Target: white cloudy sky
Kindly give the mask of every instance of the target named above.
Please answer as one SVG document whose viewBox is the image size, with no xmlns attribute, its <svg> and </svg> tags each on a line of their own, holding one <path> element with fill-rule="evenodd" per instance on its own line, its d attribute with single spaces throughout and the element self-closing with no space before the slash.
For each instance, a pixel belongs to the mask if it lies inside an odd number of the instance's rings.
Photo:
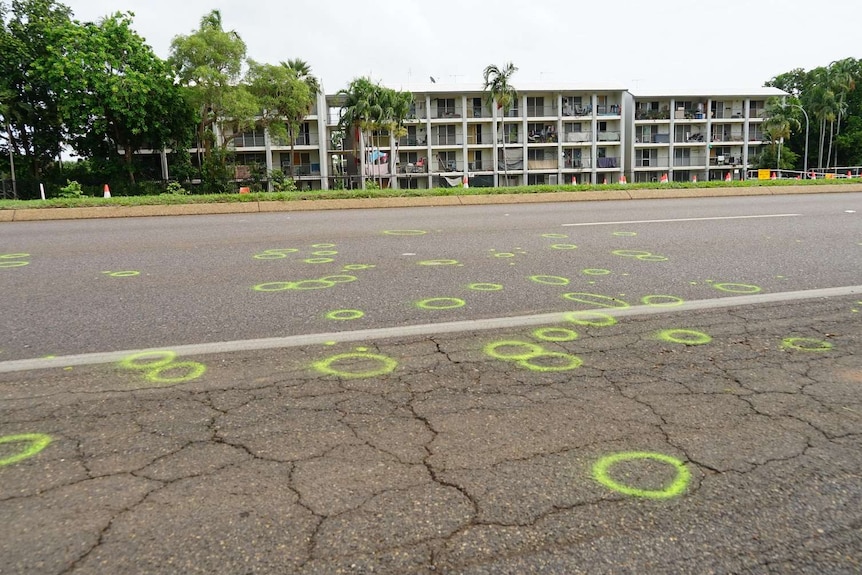
<svg viewBox="0 0 862 575">
<path fill-rule="evenodd" d="M 712 0 L 627 0 L 584 2 L 577 0 L 496 0 L 492 1 L 404 0 L 280 0 L 59 0 L 71 8 L 78 20 L 96 20 L 114 11 L 133 11 L 136 29 L 162 58 L 168 56 L 171 38 L 195 30 L 202 15 L 215 8 L 221 11 L 225 28 L 236 30 L 248 45 L 248 57 L 271 64 L 294 57 L 307 60 L 329 94 L 343 88 L 354 77 L 367 76 L 393 87 L 427 82 L 430 75 L 442 83 L 479 83 L 485 65 L 512 62 L 520 69 L 512 79 L 516 89 L 519 82 L 611 83 L 634 90 L 690 89 L 699 90 L 758 87 L 773 76 L 797 67 L 808 69 L 847 57 L 862 58 L 862 0 Z"/>
</svg>

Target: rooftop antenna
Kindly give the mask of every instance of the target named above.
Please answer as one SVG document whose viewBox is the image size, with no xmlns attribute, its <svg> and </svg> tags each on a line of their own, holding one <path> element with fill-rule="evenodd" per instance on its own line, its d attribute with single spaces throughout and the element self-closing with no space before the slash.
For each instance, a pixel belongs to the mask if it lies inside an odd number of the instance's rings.
<svg viewBox="0 0 862 575">
<path fill-rule="evenodd" d="M 430 80 L 432 83 L 436 83 L 436 81 L 434 77 L 433 76 L 429 76 Z"/>
</svg>

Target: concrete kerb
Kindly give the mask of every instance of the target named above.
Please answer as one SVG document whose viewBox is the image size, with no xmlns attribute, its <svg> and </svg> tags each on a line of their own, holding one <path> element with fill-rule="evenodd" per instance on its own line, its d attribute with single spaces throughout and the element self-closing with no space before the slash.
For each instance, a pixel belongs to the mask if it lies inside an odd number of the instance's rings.
<svg viewBox="0 0 862 575">
<path fill-rule="evenodd" d="M 0 210 L 0 222 L 157 216 L 250 213 L 269 213 L 273 212 L 404 207 L 415 207 L 536 203 L 613 200 L 739 196 L 853 192 L 862 192 L 862 183 L 856 184 L 805 186 L 693 188 L 673 189 L 616 189 L 600 191 L 568 192 L 546 192 L 531 194 L 510 194 L 470 195 L 314 200 L 241 202 L 136 206 L 114 206 L 71 208 L 36 208 Z"/>
</svg>

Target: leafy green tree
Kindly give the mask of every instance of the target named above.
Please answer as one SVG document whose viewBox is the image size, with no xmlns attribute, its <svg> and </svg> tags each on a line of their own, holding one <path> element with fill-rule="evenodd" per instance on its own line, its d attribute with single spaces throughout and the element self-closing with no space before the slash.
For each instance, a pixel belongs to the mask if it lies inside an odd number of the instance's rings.
<svg viewBox="0 0 862 575">
<path fill-rule="evenodd" d="M 348 136 L 351 146 L 359 155 L 360 178 L 362 189 L 365 189 L 365 132 L 374 129 L 382 115 L 382 109 L 379 104 L 378 94 L 380 87 L 365 76 L 353 80 L 346 89 L 339 90 L 338 94 L 342 99 L 341 116 L 339 123 L 339 129 L 344 131 Z M 358 141 L 353 136 L 355 130 L 358 135 Z M 358 150 L 352 146 L 358 145 Z"/>
<path fill-rule="evenodd" d="M 792 107 L 787 107 L 779 98 L 772 98 L 767 102 L 765 118 L 763 125 L 764 132 L 770 142 L 771 153 L 766 157 L 761 154 L 761 168 L 792 169 L 796 160 L 796 154 L 787 149 L 782 156 L 782 149 L 784 140 L 790 137 L 791 133 L 800 129 L 800 124 L 794 112 Z M 774 160 L 773 165 L 763 165 L 766 160 Z"/>
<path fill-rule="evenodd" d="M 517 90 L 511 85 L 511 78 L 518 69 L 510 61 L 502 68 L 495 65 L 490 65 L 485 68 L 483 74 L 483 89 L 486 93 L 486 99 L 489 107 L 496 105 L 497 110 L 501 113 L 501 127 L 503 146 L 503 165 L 506 178 L 508 183 L 507 159 L 506 155 L 505 118 L 512 106 L 518 99 Z"/>
<path fill-rule="evenodd" d="M 297 72 L 292 68 L 282 65 L 260 64 L 249 60 L 249 70 L 247 75 L 248 89 L 257 99 L 258 105 L 261 110 L 261 124 L 269 130 L 271 135 L 278 138 L 290 138 L 291 162 L 293 162 L 295 146 L 295 136 L 303 119 L 307 116 L 313 106 L 316 95 L 312 93 L 308 83 L 298 77 Z"/>
<path fill-rule="evenodd" d="M 291 147 L 291 166 L 293 163 L 296 135 L 302 121 L 312 110 L 316 101 L 317 97 L 321 90 L 320 82 L 312 73 L 310 65 L 302 59 L 290 59 L 285 62 L 281 62 L 281 67 L 291 71 L 297 80 L 305 85 L 308 91 L 308 98 L 306 102 L 307 106 L 303 109 L 302 105 L 291 106 L 290 113 L 284 113 Z"/>
<path fill-rule="evenodd" d="M 221 13 L 216 9 L 202 17 L 198 29 L 188 35 L 179 35 L 172 40 L 170 61 L 184 85 L 189 86 L 189 96 L 198 114 L 197 144 L 198 150 L 203 150 L 205 160 L 212 160 L 212 147 L 216 141 L 216 131 L 222 131 L 221 147 L 225 147 L 228 141 L 224 128 L 229 126 L 240 131 L 253 125 L 256 110 L 252 96 L 239 85 L 246 56 L 246 44 L 235 31 L 226 31 L 223 27 Z M 218 161 L 224 161 L 227 155 L 219 154 Z"/>
<path fill-rule="evenodd" d="M 109 163 L 118 158 L 118 149 L 123 151 L 122 162 L 130 183 L 135 184 L 135 153 L 143 149 L 161 150 L 165 147 L 187 147 L 190 142 L 190 130 L 194 117 L 170 68 L 132 28 L 132 14 L 115 13 L 96 23 L 87 22 L 66 27 L 56 35 L 50 51 L 54 61 L 40 70 L 43 77 L 48 78 L 56 90 L 71 144 L 82 157 L 101 158 Z"/>
<path fill-rule="evenodd" d="M 30 174 L 35 182 L 41 179 L 45 167 L 53 163 L 62 149 L 65 132 L 57 98 L 57 86 L 40 72 L 53 60 L 50 52 L 57 33 L 72 26 L 70 8 L 51 0 L 13 0 L 10 5 L 0 0 L 0 127 L 0 137 L 15 156 L 22 160 L 19 167 Z"/>
</svg>

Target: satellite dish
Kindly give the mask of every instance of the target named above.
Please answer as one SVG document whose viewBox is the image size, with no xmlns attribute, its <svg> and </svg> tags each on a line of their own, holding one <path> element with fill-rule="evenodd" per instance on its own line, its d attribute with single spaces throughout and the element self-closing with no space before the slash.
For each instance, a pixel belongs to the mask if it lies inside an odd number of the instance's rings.
<svg viewBox="0 0 862 575">
<path fill-rule="evenodd" d="M 430 80 L 432 83 L 436 83 L 436 81 L 434 77 L 433 76 L 429 76 Z"/>
</svg>

